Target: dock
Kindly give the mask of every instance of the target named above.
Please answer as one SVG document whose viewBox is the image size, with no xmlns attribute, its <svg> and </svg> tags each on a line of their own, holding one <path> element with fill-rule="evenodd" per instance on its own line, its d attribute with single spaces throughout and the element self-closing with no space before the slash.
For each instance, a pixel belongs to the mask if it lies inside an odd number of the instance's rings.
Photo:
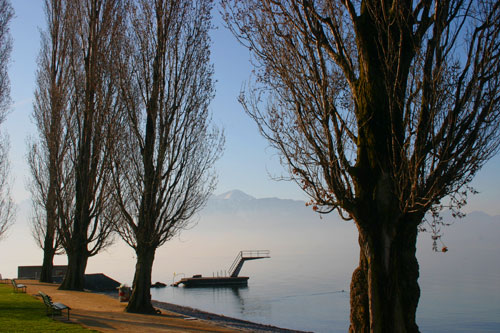
<svg viewBox="0 0 500 333">
<path fill-rule="evenodd" d="M 228 272 L 228 276 L 216 277 L 204 277 L 201 275 L 195 275 L 189 278 L 184 278 L 172 284 L 172 286 L 177 287 L 182 284 L 185 287 L 209 287 L 232 286 L 243 286 L 247 285 L 249 277 L 240 277 L 239 274 L 245 261 L 254 260 L 266 258 L 270 258 L 270 250 L 247 250 L 245 251 L 240 251 L 233 262 Z"/>
</svg>

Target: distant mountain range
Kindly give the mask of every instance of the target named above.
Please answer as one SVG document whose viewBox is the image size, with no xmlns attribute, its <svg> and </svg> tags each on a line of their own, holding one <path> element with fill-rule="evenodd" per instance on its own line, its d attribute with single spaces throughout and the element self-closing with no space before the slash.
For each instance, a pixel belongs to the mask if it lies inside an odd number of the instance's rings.
<svg viewBox="0 0 500 333">
<path fill-rule="evenodd" d="M 306 206 L 304 201 L 287 199 L 280 199 L 275 197 L 269 198 L 256 198 L 239 190 L 235 190 L 212 196 L 208 201 L 204 209 L 199 213 L 201 220 L 212 226 L 225 227 L 232 226 L 230 228 L 261 225 L 272 229 L 287 228 L 302 229 L 321 227 L 332 224 L 331 222 L 340 220 L 336 213 L 323 216 L 313 211 L 311 207 Z M 203 228 L 202 223 L 196 228 Z M 344 222 L 343 224 L 353 224 Z"/>
<path fill-rule="evenodd" d="M 219 195 L 213 195 L 210 199 L 215 201 L 219 200 L 223 200 L 240 201 L 240 202 L 245 201 L 256 200 L 256 198 L 243 192 L 244 191 L 237 190 L 233 190 L 221 194 Z"/>
<path fill-rule="evenodd" d="M 281 232 L 285 233 L 293 231 L 308 233 L 318 232 L 318 237 L 330 234 L 357 234 L 353 222 L 342 221 L 336 212 L 321 216 L 313 211 L 311 207 L 305 207 L 305 201 L 274 198 L 256 198 L 239 190 L 234 190 L 217 195 L 213 195 L 208 201 L 206 206 L 200 213 L 200 223 L 194 228 L 203 231 L 208 229 L 215 230 L 231 230 L 244 229 L 251 230 L 255 228 L 269 232 Z M 454 247 L 468 248 L 474 243 L 478 243 L 485 247 L 500 248 L 497 244 L 500 237 L 500 216 L 491 216 L 483 212 L 472 212 L 460 219 L 453 218 L 449 212 L 442 212 L 443 220 L 453 225 L 444 228 L 442 240 L 452 251 Z M 431 238 L 430 233 L 420 233 L 420 242 L 423 247 L 430 248 Z"/>
<path fill-rule="evenodd" d="M 327 261 L 318 261 L 318 266 L 331 265 L 337 271 L 345 272 L 347 282 L 358 260 L 359 250 L 357 242 L 357 230 L 352 221 L 343 221 L 335 212 L 321 216 L 305 205 L 305 201 L 274 198 L 256 198 L 239 190 L 235 190 L 210 197 L 205 207 L 197 214 L 191 227 L 167 243 L 157 252 L 158 274 L 170 274 L 174 271 L 189 272 L 194 266 L 197 272 L 212 272 L 213 267 L 225 267 L 240 250 L 270 249 L 273 260 L 249 266 L 264 270 L 278 263 L 278 258 L 295 258 L 299 256 L 310 258 L 328 257 Z M 500 216 L 490 216 L 481 212 L 472 212 L 462 219 L 452 219 L 448 213 L 443 215 L 446 222 L 454 222 L 452 226 L 445 228 L 442 240 L 449 250 L 446 254 L 432 252 L 431 233 L 420 233 L 417 253 L 422 265 L 422 273 L 436 271 L 445 264 L 451 267 L 449 271 L 464 265 L 480 271 L 495 269 L 499 265 L 494 265 L 500 255 Z M 4 257 L 2 274 L 6 276 L 14 276 L 18 265 L 35 265 L 41 262 L 42 252 L 36 246 L 32 238 L 28 221 L 32 204 L 28 199 L 18 204 L 17 221 L 9 231 L 7 237 L 0 242 L 0 250 L 5 252 L 16 248 L 16 257 Z M 129 282 L 132 278 L 133 271 L 130 267 L 110 269 L 114 262 L 123 260 L 129 261 L 134 252 L 116 236 L 117 244 L 91 260 L 89 272 L 104 272 Z M 66 259 L 63 255 L 57 258 L 57 264 L 66 264 Z M 305 262 L 311 259 L 304 259 L 303 269 L 309 269 Z M 221 264 L 210 261 L 220 259 Z"/>
</svg>

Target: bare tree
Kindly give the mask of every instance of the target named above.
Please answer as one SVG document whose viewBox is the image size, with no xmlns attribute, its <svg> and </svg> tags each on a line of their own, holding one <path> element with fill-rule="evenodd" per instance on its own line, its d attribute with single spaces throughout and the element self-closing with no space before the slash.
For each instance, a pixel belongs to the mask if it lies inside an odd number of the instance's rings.
<svg viewBox="0 0 500 333">
<path fill-rule="evenodd" d="M 13 8 L 8 0 L 0 0 L 0 126 L 5 119 L 9 107 L 11 102 L 10 97 L 10 83 L 8 75 L 8 65 L 10 61 L 10 57 L 12 46 L 12 40 L 9 29 L 9 24 L 14 15 Z M 8 228 L 13 222 L 15 211 L 14 204 L 10 195 L 10 186 L 8 181 L 9 175 L 9 170 L 8 151 L 9 145 L 8 138 L 0 132 L 0 238 L 5 235 Z"/>
<path fill-rule="evenodd" d="M 116 141 L 116 131 L 119 124 L 120 110 L 117 101 L 117 94 L 114 65 L 118 56 L 119 44 L 122 38 L 123 2 L 119 0 L 90 0 L 86 1 L 66 1 L 68 22 L 69 53 L 70 79 L 71 83 L 70 110 L 71 117 L 67 120 L 71 138 L 69 154 L 74 172 L 74 196 L 70 202 L 67 198 L 67 208 L 63 213 L 70 217 L 61 219 L 58 228 L 63 246 L 68 256 L 68 269 L 60 289 L 82 290 L 84 286 L 84 275 L 88 259 L 110 244 L 113 220 L 116 216 L 112 206 L 111 192 L 110 164 Z"/>
<path fill-rule="evenodd" d="M 0 240 L 5 236 L 8 229 L 14 221 L 15 211 L 15 205 L 12 199 L 10 194 L 9 173 L 9 169 L 8 152 L 9 144 L 8 139 L 4 135 L 0 134 Z"/>
<path fill-rule="evenodd" d="M 257 71 L 257 81 L 241 99 L 245 109 L 257 123 L 262 133 L 280 153 L 290 175 L 312 199 L 313 209 L 321 213 L 337 210 L 343 218 L 354 220 L 359 232 L 360 262 L 351 279 L 351 332 L 418 332 L 415 316 L 420 294 L 418 283 L 419 269 L 415 254 L 417 234 L 426 213 L 448 206 L 458 209 L 465 203 L 463 195 L 467 193 L 467 185 L 483 164 L 497 152 L 499 145 L 500 103 L 500 3 L 495 1 L 398 1 L 222 0 L 226 21 L 239 40 L 251 50 Z"/>
<path fill-rule="evenodd" d="M 114 170 L 117 202 L 121 210 L 121 223 L 117 227 L 120 235 L 136 251 L 137 259 L 132 295 L 127 307 L 127 312 L 154 313 L 150 291 L 152 268 L 156 249 L 177 234 L 188 225 L 193 215 L 204 205 L 215 185 L 215 177 L 211 168 L 222 152 L 223 136 L 215 129 L 211 129 L 208 107 L 214 95 L 212 76 L 214 68 L 209 64 L 210 42 L 208 33 L 211 26 L 211 0 L 198 1 L 142 0 L 132 5 L 127 39 L 129 43 L 124 49 L 121 76 L 122 99 L 126 110 L 126 124 L 121 141 L 121 153 L 116 155 Z"/>
<path fill-rule="evenodd" d="M 30 167 L 32 178 L 29 189 L 32 195 L 34 214 L 32 222 L 32 229 L 35 239 L 44 252 L 42 268 L 40 282 L 52 282 L 53 257 L 62 248 L 57 228 L 59 219 L 65 217 L 58 205 L 63 202 L 58 196 L 74 195 L 74 187 L 68 175 L 72 169 L 72 165 L 68 161 L 70 134 L 67 121 L 70 117 L 69 108 L 69 98 L 72 92 L 70 79 L 69 54 L 68 19 L 66 15 L 66 2 L 62 0 L 45 0 L 44 5 L 47 27 L 45 31 L 41 33 L 41 46 L 38 60 L 37 83 L 33 114 L 33 119 L 37 127 L 39 134 L 38 140 L 29 143 L 30 149 L 28 156 L 28 163 Z"/>
</svg>

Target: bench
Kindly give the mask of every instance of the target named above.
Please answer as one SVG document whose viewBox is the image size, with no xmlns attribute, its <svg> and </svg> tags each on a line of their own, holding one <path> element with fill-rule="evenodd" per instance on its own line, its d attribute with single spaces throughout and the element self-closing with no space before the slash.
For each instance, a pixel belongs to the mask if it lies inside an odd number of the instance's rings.
<svg viewBox="0 0 500 333">
<path fill-rule="evenodd" d="M 18 292 L 20 290 L 22 292 L 26 293 L 26 290 L 27 286 L 23 284 L 17 284 L 15 280 L 13 278 L 11 281 L 15 292 Z"/>
<path fill-rule="evenodd" d="M 62 315 L 62 310 L 67 310 L 67 316 L 69 321 L 70 316 L 70 312 L 71 308 L 61 303 L 53 303 L 51 297 L 44 293 L 40 291 L 39 290 L 39 294 L 42 298 L 46 307 L 46 312 L 48 316 L 50 310 L 53 319 L 55 314 L 56 315 Z"/>
</svg>

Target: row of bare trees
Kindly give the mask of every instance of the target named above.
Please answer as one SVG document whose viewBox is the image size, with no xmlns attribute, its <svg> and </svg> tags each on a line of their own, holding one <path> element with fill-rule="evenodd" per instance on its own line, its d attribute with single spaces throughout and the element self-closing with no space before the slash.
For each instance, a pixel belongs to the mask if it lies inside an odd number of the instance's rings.
<svg viewBox="0 0 500 333">
<path fill-rule="evenodd" d="M 188 225 L 191 218 L 205 203 L 214 188 L 215 178 L 212 168 L 222 151 L 223 135 L 212 126 L 208 106 L 214 95 L 208 33 L 211 28 L 211 1 L 125 0 L 91 0 L 85 1 L 45 0 L 46 27 L 42 36 L 33 116 L 40 136 L 31 141 L 29 159 L 33 181 L 31 188 L 34 200 L 34 232 L 44 250 L 44 268 L 42 278 L 48 282 L 55 252 L 64 251 L 68 258 L 68 270 L 60 289 L 83 290 L 84 274 L 88 259 L 110 244 L 114 230 L 136 251 L 137 261 L 131 300 L 127 311 L 153 313 L 150 292 L 152 266 L 156 249 Z"/>
<path fill-rule="evenodd" d="M 8 0 L 0 0 L 0 125 L 4 122 L 10 106 L 10 83 L 8 75 L 8 68 L 12 46 L 12 39 L 9 30 L 9 25 L 14 15 L 13 8 Z M 7 136 L 0 131 L 0 239 L 4 236 L 7 230 L 13 222 L 15 209 L 10 193 L 9 174 L 9 163 L 8 156 L 9 142 Z"/>
<path fill-rule="evenodd" d="M 359 232 L 360 260 L 351 282 L 351 332 L 417 332 L 415 316 L 420 294 L 418 262 L 415 255 L 417 234 L 427 211 L 438 211 L 447 196 L 458 209 L 463 203 L 460 197 L 477 171 L 498 149 L 500 142 L 500 5 L 499 1 L 449 0 L 394 1 L 222 0 L 226 21 L 236 36 L 252 52 L 256 66 L 256 82 L 240 99 L 267 139 L 279 151 L 291 176 L 311 198 L 315 210 L 324 214 L 336 210 L 346 219 L 354 220 Z M 212 68 L 209 64 L 210 1 L 118 0 L 89 0 L 81 2 L 46 0 L 48 27 L 41 50 L 35 118 L 41 134 L 31 153 L 39 221 L 46 220 L 44 231 L 53 252 L 60 243 L 68 255 L 69 271 L 61 288 L 81 289 L 87 259 L 108 243 L 112 226 L 136 250 L 137 260 L 133 294 L 127 310 L 137 312 L 152 312 L 149 289 L 155 250 L 186 225 L 193 214 L 202 206 L 213 187 L 211 168 L 221 151 L 221 135 L 210 127 L 207 106 L 213 96 Z"/>
</svg>

